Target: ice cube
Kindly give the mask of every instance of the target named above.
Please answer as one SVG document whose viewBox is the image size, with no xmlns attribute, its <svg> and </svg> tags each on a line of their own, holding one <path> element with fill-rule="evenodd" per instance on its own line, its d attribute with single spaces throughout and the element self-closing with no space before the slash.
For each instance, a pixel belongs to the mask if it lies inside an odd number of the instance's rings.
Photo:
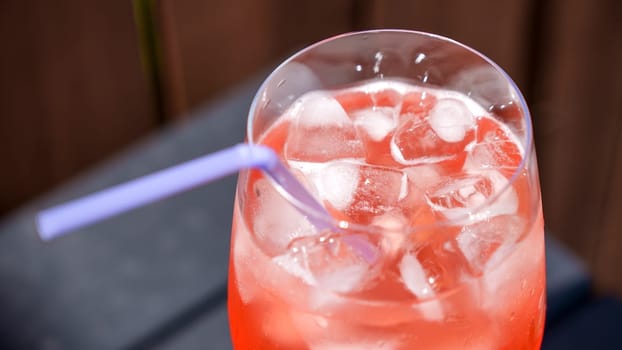
<svg viewBox="0 0 622 350">
<path fill-rule="evenodd" d="M 414 294 L 417 298 L 422 299 L 416 306 L 422 313 L 425 318 L 431 321 L 442 321 L 444 318 L 444 311 L 441 302 L 433 299 L 435 295 L 434 287 L 431 285 L 430 280 L 423 267 L 415 255 L 409 254 L 405 254 L 400 262 L 399 268 L 402 280 L 409 291 Z"/>
<path fill-rule="evenodd" d="M 486 297 L 482 300 L 482 307 L 489 312 L 504 312 L 507 308 L 507 301 L 513 298 L 526 296 L 528 292 L 525 288 L 527 284 L 544 282 L 544 242 L 541 231 L 534 227 L 527 226 L 517 242 L 505 245 L 496 250 L 486 264 L 482 275 L 481 284 L 482 289 L 481 294 Z M 536 231 L 526 231 L 531 229 Z"/>
<path fill-rule="evenodd" d="M 481 274 L 490 262 L 504 257 L 524 233 L 525 225 L 525 220 L 518 216 L 514 215 L 501 215 L 470 225 L 464 226 L 456 238 L 458 246 L 469 263 L 472 270 L 475 274 Z"/>
<path fill-rule="evenodd" d="M 364 158 L 364 149 L 354 124 L 340 104 L 330 95 L 323 93 L 312 93 L 303 96 L 289 112 L 291 123 L 285 146 L 285 157 L 290 160 L 295 160 L 321 162 L 341 158 Z"/>
<path fill-rule="evenodd" d="M 376 217 L 372 221 L 372 225 L 379 227 L 391 232 L 400 232 L 404 230 L 408 222 L 405 216 L 397 211 L 392 211 Z"/>
<path fill-rule="evenodd" d="M 415 255 L 409 254 L 405 254 L 402 259 L 399 266 L 402 279 L 409 291 L 419 298 L 424 299 L 429 299 L 434 297 L 435 293 L 432 286 L 429 284 L 427 275 L 422 266 Z"/>
<path fill-rule="evenodd" d="M 406 185 L 402 184 L 402 189 L 406 189 L 400 191 L 399 206 L 404 215 L 408 218 L 407 225 L 414 226 L 422 225 L 434 222 L 423 222 L 419 219 L 425 219 L 421 215 L 427 216 L 424 211 L 430 212 L 430 219 L 435 222 L 434 214 L 425 201 L 425 190 L 437 183 L 441 178 L 434 165 L 422 165 L 403 169 L 402 170 L 406 178 Z"/>
<path fill-rule="evenodd" d="M 343 210 L 351 204 L 354 198 L 355 192 L 361 176 L 360 172 L 359 165 L 348 162 L 331 162 L 320 170 L 313 174 L 311 178 L 318 190 L 320 198 L 329 202 L 336 210 Z"/>
<path fill-rule="evenodd" d="M 365 276 L 369 270 L 369 267 L 362 263 L 349 265 L 338 268 L 332 271 L 323 271 L 316 274 L 319 286 L 324 286 L 329 290 L 340 293 L 347 293 L 356 291 L 361 285 Z"/>
<path fill-rule="evenodd" d="M 395 161 L 401 164 L 408 165 L 413 165 L 431 163 L 446 160 L 451 158 L 451 154 L 439 155 L 434 152 L 439 142 L 438 136 L 424 120 L 418 120 L 413 118 L 405 121 L 397 128 L 392 138 L 390 145 L 391 153 Z"/>
<path fill-rule="evenodd" d="M 254 185 L 254 189 L 258 202 L 254 210 L 253 231 L 258 243 L 265 252 L 272 256 L 279 254 L 285 251 L 290 242 L 296 238 L 315 234 L 317 231 L 311 223 L 284 198 L 280 195 L 274 186 L 266 179 L 258 179 Z"/>
<path fill-rule="evenodd" d="M 408 221 L 404 214 L 394 211 L 375 217 L 370 224 L 383 230 L 382 247 L 383 254 L 387 256 L 395 256 L 402 249 L 406 236 L 406 230 L 408 226 Z"/>
<path fill-rule="evenodd" d="M 502 149 L 506 148 L 506 144 L 511 148 L 513 144 L 506 142 L 494 142 L 490 143 L 482 143 L 474 145 L 466 159 L 465 168 L 474 168 L 478 167 L 482 168 L 503 169 L 515 169 L 519 166 L 522 156 L 517 149 L 516 152 L 508 153 Z"/>
<path fill-rule="evenodd" d="M 408 181 L 418 188 L 424 190 L 438 183 L 441 179 L 438 169 L 432 165 L 419 165 L 421 166 L 408 167 L 403 170 L 408 177 Z"/>
<path fill-rule="evenodd" d="M 466 160 L 464 167 L 472 169 L 483 168 L 516 169 L 520 164 L 523 158 L 521 150 L 518 145 L 518 142 L 514 141 L 510 130 L 504 130 L 500 125 L 488 118 L 482 118 L 478 124 L 478 131 L 477 144 L 473 145 Z"/>
<path fill-rule="evenodd" d="M 391 140 L 390 147 L 391 153 L 395 161 L 404 165 L 417 165 L 441 162 L 457 158 L 464 151 L 466 146 L 474 140 L 474 132 L 472 128 L 464 131 L 464 135 L 461 135 L 461 139 L 456 142 L 449 142 L 440 137 L 438 133 L 434 130 L 425 117 L 414 115 L 409 115 L 402 120 L 396 129 Z M 443 137 L 450 137 L 449 132 Z"/>
<path fill-rule="evenodd" d="M 347 92 L 342 92 L 336 95 L 335 98 L 346 112 L 350 113 L 365 109 L 372 108 L 374 104 L 371 94 L 363 91 L 345 91 Z"/>
<path fill-rule="evenodd" d="M 396 108 L 400 106 L 403 98 L 401 93 L 396 90 L 390 88 L 388 89 L 382 89 L 372 94 L 373 103 L 375 107 L 392 107 Z"/>
<path fill-rule="evenodd" d="M 307 128 L 330 126 L 334 126 L 341 127 L 351 125 L 352 121 L 337 100 L 328 94 L 320 92 L 314 92 L 303 96 L 298 102 L 297 106 L 298 108 L 294 117 L 297 121 L 299 126 Z"/>
<path fill-rule="evenodd" d="M 282 255 L 272 258 L 272 262 L 278 266 L 283 269 L 288 273 L 303 280 L 306 284 L 311 285 L 315 285 L 316 281 L 314 277 L 309 270 L 307 265 L 306 259 L 297 252 L 293 253 L 289 252 L 286 254 Z"/>
<path fill-rule="evenodd" d="M 287 162 L 289 166 L 294 169 L 301 172 L 306 178 L 310 178 L 316 175 L 328 165 L 325 163 L 308 162 L 298 161 L 293 161 L 291 160 Z"/>
<path fill-rule="evenodd" d="M 329 203 L 332 208 L 338 210 L 354 222 L 367 223 L 374 217 L 400 207 L 398 201 L 408 195 L 409 187 L 407 175 L 399 170 L 382 167 L 363 165 L 349 161 L 335 161 L 318 168 L 302 166 L 313 185 L 318 191 L 319 198 Z M 300 163 L 295 166 L 300 168 Z"/>
<path fill-rule="evenodd" d="M 419 117 L 427 115 L 436 102 L 436 96 L 426 91 L 421 92 L 417 91 L 415 92 L 409 92 L 405 94 L 402 101 L 400 114 L 405 115 L 417 116 Z"/>
<path fill-rule="evenodd" d="M 379 107 L 381 108 L 368 109 L 355 113 L 353 117 L 355 125 L 365 132 L 372 140 L 378 142 L 384 139 L 392 131 L 396 128 L 396 122 L 394 118 L 394 109 L 387 107 Z"/>
<path fill-rule="evenodd" d="M 329 236 L 311 249 L 307 249 L 307 263 L 320 287 L 335 292 L 345 294 L 361 290 L 370 284 L 377 274 L 377 267 L 374 263 L 380 253 L 377 244 L 372 242 L 371 238 L 361 234 L 362 235 Z"/>
<path fill-rule="evenodd" d="M 405 183 L 405 178 L 404 173 L 398 170 L 388 168 L 365 165 L 359 166 L 359 180 L 356 187 L 354 197 L 350 205 L 344 210 L 345 214 L 355 222 L 362 223 L 368 223 L 375 217 L 381 215 L 390 211 L 399 210 L 399 203 L 400 199 L 408 195 L 407 183 Z"/>
<path fill-rule="evenodd" d="M 428 120 L 431 127 L 442 140 L 453 143 L 461 141 L 464 139 L 468 130 L 474 127 L 475 123 L 475 119 L 465 104 L 457 99 L 446 98 L 439 100 L 429 113 Z"/>
<path fill-rule="evenodd" d="M 456 220 L 456 223 L 465 223 L 479 221 L 498 215 L 510 215 L 516 213 L 518 206 L 518 197 L 516 191 L 510 184 L 507 178 L 498 171 L 494 170 L 485 170 L 476 172 L 466 173 L 462 176 L 449 178 L 426 192 L 426 198 L 429 205 L 435 210 L 451 220 Z"/>
<path fill-rule="evenodd" d="M 346 294 L 360 290 L 376 277 L 377 268 L 374 264 L 380 253 L 377 242 L 373 241 L 371 237 L 361 234 L 343 234 L 327 233 L 321 236 L 305 237 L 296 240 L 290 244 L 288 253 L 273 258 L 273 262 L 280 266 L 291 274 L 301 279 L 306 283 L 324 291 Z"/>
</svg>

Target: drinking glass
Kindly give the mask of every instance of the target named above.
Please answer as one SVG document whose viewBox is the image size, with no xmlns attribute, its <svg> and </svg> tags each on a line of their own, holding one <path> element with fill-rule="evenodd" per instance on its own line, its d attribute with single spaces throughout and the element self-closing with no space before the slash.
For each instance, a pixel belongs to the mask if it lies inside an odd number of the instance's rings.
<svg viewBox="0 0 622 350">
<path fill-rule="evenodd" d="M 543 220 L 530 113 L 518 87 L 499 66 L 477 51 L 453 40 L 433 34 L 401 30 L 375 30 L 341 35 L 316 43 L 293 55 L 273 71 L 256 93 L 248 118 L 247 141 L 272 147 L 296 175 L 332 213 L 331 217 L 304 207 L 258 170 L 240 172 L 234 209 L 229 272 L 228 307 L 234 349 L 539 349 L 542 336 L 545 310 L 545 282 Z M 336 114 L 347 119 L 329 119 L 324 114 Z"/>
</svg>

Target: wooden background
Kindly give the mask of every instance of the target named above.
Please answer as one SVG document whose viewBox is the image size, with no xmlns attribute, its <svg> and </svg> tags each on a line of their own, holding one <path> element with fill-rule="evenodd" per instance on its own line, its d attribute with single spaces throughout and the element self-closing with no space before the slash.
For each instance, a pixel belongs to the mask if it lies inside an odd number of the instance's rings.
<svg viewBox="0 0 622 350">
<path fill-rule="evenodd" d="M 254 73 L 267 71 L 287 55 L 308 44 L 335 34 L 360 29 L 390 27 L 429 31 L 455 38 L 490 56 L 510 73 L 524 92 L 531 107 L 534 121 L 547 228 L 587 261 L 600 290 L 622 295 L 622 275 L 616 269 L 622 261 L 622 34 L 622 2 L 615 0 L 437 0 L 433 1 L 379 0 L 288 1 L 284 0 L 136 0 L 132 1 L 26 0 L 4 0 L 0 2 L 0 153 L 1 161 L 0 214 L 5 213 L 175 119 L 183 119 L 186 112 Z"/>
</svg>

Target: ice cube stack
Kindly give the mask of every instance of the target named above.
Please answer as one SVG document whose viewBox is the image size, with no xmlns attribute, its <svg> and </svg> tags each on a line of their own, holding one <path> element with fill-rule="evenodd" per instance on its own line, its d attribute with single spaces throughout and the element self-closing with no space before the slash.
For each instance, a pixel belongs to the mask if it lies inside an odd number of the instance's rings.
<svg viewBox="0 0 622 350">
<path fill-rule="evenodd" d="M 317 232 L 301 214 L 288 207 L 288 203 L 264 180 L 255 181 L 254 190 L 260 200 L 254 212 L 253 231 L 263 251 L 271 256 L 274 263 L 306 283 L 337 294 L 358 294 L 377 289 L 380 275 L 395 276 L 403 289 L 394 293 L 376 293 L 382 298 L 404 298 L 406 294 L 417 300 L 426 300 L 453 288 L 467 277 L 479 276 L 510 251 L 512 246 L 523 234 L 525 223 L 519 214 L 521 208 L 519 195 L 510 181 L 521 164 L 524 152 L 510 130 L 499 123 L 475 101 L 458 92 L 417 87 L 400 82 L 384 80 L 338 91 L 314 92 L 301 96 L 274 126 L 288 128 L 281 145 L 283 158 L 336 219 L 348 222 L 353 229 L 347 233 Z M 425 315 L 433 320 L 444 317 L 441 305 L 430 304 Z M 378 260 L 368 261 L 352 249 L 357 245 L 369 249 Z M 357 239 L 356 245 L 346 243 L 347 239 Z M 361 226 L 373 227 L 372 233 Z"/>
</svg>

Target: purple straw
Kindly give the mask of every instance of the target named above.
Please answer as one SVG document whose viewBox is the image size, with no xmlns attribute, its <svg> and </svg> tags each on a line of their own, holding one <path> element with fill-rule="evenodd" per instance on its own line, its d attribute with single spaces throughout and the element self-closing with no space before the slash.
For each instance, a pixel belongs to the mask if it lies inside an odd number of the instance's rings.
<svg viewBox="0 0 622 350">
<path fill-rule="evenodd" d="M 40 212 L 37 218 L 38 231 L 41 238 L 46 241 L 69 232 L 130 210 L 197 187 L 223 177 L 237 172 L 242 169 L 259 168 L 271 177 L 278 184 L 277 188 L 291 200 L 298 210 L 313 213 L 307 217 L 318 230 L 330 228 L 330 215 L 325 209 L 284 166 L 272 149 L 259 145 L 239 144 L 231 147 L 143 177 L 101 191 L 87 196 Z"/>
</svg>

